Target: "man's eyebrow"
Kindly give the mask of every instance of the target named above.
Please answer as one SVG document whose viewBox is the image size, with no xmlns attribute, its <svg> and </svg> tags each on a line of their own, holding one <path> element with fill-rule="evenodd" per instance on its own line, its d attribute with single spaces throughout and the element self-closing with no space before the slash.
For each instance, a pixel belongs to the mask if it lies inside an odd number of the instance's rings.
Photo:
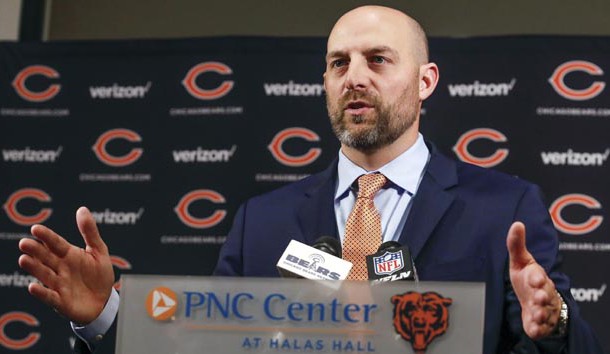
<svg viewBox="0 0 610 354">
<path fill-rule="evenodd" d="M 344 51 L 338 50 L 334 50 L 336 51 L 332 51 L 326 54 L 326 60 L 329 60 L 330 58 L 337 57 L 341 57 L 346 55 L 346 52 Z"/>
<path fill-rule="evenodd" d="M 398 52 L 394 49 L 388 46 L 378 46 L 366 50 L 364 54 L 370 55 L 374 54 L 389 53 L 394 56 L 398 56 Z"/>
<path fill-rule="evenodd" d="M 389 53 L 394 56 L 398 57 L 398 52 L 394 49 L 388 46 L 381 45 L 383 46 L 378 46 L 366 49 L 364 52 L 365 55 L 369 55 L 385 53 Z M 330 58 L 338 57 L 342 57 L 347 56 L 346 52 L 342 50 L 335 50 L 327 53 L 326 58 L 327 62 Z"/>
</svg>

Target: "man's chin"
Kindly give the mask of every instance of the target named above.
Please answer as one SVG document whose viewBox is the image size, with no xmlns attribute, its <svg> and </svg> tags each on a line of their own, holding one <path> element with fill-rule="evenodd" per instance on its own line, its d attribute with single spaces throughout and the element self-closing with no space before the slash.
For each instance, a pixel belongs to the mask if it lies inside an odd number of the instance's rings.
<svg viewBox="0 0 610 354">
<path fill-rule="evenodd" d="M 351 148 L 364 152 L 373 152 L 377 150 L 381 147 L 378 139 L 378 135 L 370 129 L 365 129 L 363 126 L 362 129 L 346 129 L 337 134 L 339 141 L 344 145 Z"/>
</svg>

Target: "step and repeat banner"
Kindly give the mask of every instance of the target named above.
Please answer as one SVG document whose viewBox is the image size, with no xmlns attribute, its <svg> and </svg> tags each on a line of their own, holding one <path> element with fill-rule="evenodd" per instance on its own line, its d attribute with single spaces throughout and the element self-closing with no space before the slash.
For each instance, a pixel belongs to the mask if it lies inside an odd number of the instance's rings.
<svg viewBox="0 0 610 354">
<path fill-rule="evenodd" d="M 229 37 L 187 40 L 32 43 L 0 43 L 0 293 L 0 352 L 46 353 L 67 352 L 74 338 L 65 320 L 27 294 L 26 286 L 33 279 L 18 268 L 18 239 L 27 237 L 30 224 L 44 223 L 78 245 L 83 243 L 75 224 L 75 210 L 82 205 L 89 206 L 110 249 L 117 276 L 128 273 L 210 275 L 238 207 L 246 198 L 265 192 L 323 169 L 336 157 L 339 150 L 326 116 L 323 83 L 325 38 L 259 38 Z M 541 186 L 559 235 L 564 270 L 572 279 L 572 293 L 609 351 L 606 316 L 610 311 L 610 294 L 606 293 L 610 263 L 610 224 L 606 207 L 610 202 L 610 87 L 610 37 L 501 37 L 490 38 L 430 40 L 432 59 L 440 66 L 441 78 L 435 94 L 425 103 L 421 121 L 424 136 L 451 157 L 525 178 Z"/>
</svg>

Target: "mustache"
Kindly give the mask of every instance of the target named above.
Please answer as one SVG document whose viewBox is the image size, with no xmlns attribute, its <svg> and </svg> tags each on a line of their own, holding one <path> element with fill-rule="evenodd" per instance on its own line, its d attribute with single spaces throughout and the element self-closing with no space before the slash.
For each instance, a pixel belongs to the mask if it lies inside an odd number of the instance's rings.
<svg viewBox="0 0 610 354">
<path fill-rule="evenodd" d="M 357 91 L 349 90 L 340 98 L 339 103 L 341 107 L 346 107 L 350 101 L 361 101 L 369 105 L 376 106 L 378 102 L 377 96 L 365 91 Z"/>
</svg>

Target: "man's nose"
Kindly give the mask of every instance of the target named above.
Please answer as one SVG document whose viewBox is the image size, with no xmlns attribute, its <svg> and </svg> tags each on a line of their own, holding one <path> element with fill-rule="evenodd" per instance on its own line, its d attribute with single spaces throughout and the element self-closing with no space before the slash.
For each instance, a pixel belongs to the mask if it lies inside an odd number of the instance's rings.
<svg viewBox="0 0 610 354">
<path fill-rule="evenodd" d="M 352 91 L 366 90 L 369 85 L 370 81 L 369 71 L 365 61 L 360 61 L 352 60 L 347 71 L 346 76 L 345 86 L 346 90 L 354 90 Z"/>
</svg>

